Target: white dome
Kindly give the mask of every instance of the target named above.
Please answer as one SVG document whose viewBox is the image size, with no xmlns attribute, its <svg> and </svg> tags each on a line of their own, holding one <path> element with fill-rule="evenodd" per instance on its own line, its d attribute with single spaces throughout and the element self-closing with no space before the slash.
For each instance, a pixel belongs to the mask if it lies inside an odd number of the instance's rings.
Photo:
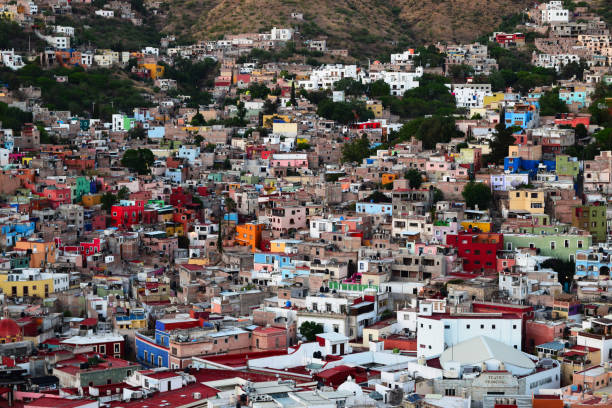
<svg viewBox="0 0 612 408">
<path fill-rule="evenodd" d="M 363 392 L 360 386 L 353 381 L 352 381 L 350 377 L 336 389 L 339 391 L 347 392 L 352 394 L 357 398 L 362 398 L 363 396 Z"/>
</svg>

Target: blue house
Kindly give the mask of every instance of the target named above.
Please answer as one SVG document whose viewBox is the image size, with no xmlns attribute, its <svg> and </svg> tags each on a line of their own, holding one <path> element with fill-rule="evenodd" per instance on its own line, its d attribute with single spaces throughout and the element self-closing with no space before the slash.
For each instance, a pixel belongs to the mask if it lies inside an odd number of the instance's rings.
<svg viewBox="0 0 612 408">
<path fill-rule="evenodd" d="M 515 105 L 514 107 L 510 107 L 505 110 L 504 117 L 504 122 L 506 127 L 517 126 L 522 129 L 526 129 L 536 127 L 539 123 L 538 107 L 534 105 Z"/>
<path fill-rule="evenodd" d="M 356 203 L 356 213 L 363 213 L 375 215 L 385 214 L 388 215 L 392 215 L 392 208 L 393 208 L 391 203 Z"/>
</svg>

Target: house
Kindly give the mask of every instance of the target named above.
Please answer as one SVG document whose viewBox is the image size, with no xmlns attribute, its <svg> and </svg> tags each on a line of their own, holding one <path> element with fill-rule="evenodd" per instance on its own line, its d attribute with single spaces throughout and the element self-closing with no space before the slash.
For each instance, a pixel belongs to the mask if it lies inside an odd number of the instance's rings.
<svg viewBox="0 0 612 408">
<path fill-rule="evenodd" d="M 92 335 L 94 334 L 86 336 L 75 336 L 61 341 L 60 343 L 70 349 L 77 350 L 83 347 L 92 347 L 94 353 L 97 353 L 104 356 L 110 356 L 121 359 L 125 357 L 125 340 L 122 336 L 110 334 L 106 334 Z"/>
</svg>

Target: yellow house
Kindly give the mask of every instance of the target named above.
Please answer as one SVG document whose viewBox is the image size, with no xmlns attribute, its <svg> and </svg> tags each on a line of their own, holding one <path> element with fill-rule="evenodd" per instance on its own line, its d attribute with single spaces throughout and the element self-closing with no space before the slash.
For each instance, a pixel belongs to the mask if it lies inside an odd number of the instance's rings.
<svg viewBox="0 0 612 408">
<path fill-rule="evenodd" d="M 545 196 L 544 191 L 528 189 L 530 190 L 517 190 L 509 192 L 509 207 L 510 211 L 525 211 L 534 214 L 544 214 Z"/>
<path fill-rule="evenodd" d="M 469 113 L 469 117 L 472 118 L 476 115 L 478 115 L 482 118 L 485 118 L 486 116 L 487 109 L 485 108 L 471 108 Z"/>
<path fill-rule="evenodd" d="M 489 144 L 482 144 L 468 143 L 468 147 L 471 148 L 477 148 L 481 149 L 482 155 L 487 155 L 491 153 L 491 149 Z"/>
<path fill-rule="evenodd" d="M 372 102 L 368 102 L 366 107 L 372 111 L 376 119 L 382 117 L 384 108 L 381 102 L 377 102 L 371 101 Z"/>
<path fill-rule="evenodd" d="M 274 119 L 280 119 L 284 121 L 285 122 L 290 122 L 291 120 L 289 116 L 285 115 L 274 114 L 272 115 L 263 115 L 262 120 L 265 129 L 266 128 L 271 129 L 273 125 L 274 121 Z"/>
<path fill-rule="evenodd" d="M 503 92 L 497 92 L 490 95 L 485 95 L 483 99 L 483 106 L 486 107 L 490 107 L 494 109 L 498 106 L 499 102 L 504 101 L 505 96 Z"/>
<path fill-rule="evenodd" d="M 188 264 L 198 265 L 202 265 L 204 266 L 209 264 L 209 259 L 207 258 L 189 258 Z"/>
<path fill-rule="evenodd" d="M 53 279 L 50 277 L 44 279 L 39 275 L 25 276 L 20 273 L 18 274 L 0 274 L 0 288 L 6 296 L 17 297 L 22 297 L 33 296 L 43 299 L 49 296 L 49 294 L 53 293 Z M 30 278 L 34 278 L 31 281 Z"/>
<path fill-rule="evenodd" d="M 293 137 L 297 136 L 298 131 L 298 127 L 297 123 L 292 123 L 274 122 L 272 125 L 273 133 L 289 137 Z"/>
<path fill-rule="evenodd" d="M 173 235 L 179 236 L 183 236 L 184 234 L 184 228 L 183 224 L 177 223 L 167 223 L 165 227 L 165 231 L 167 236 L 175 236 Z"/>
<path fill-rule="evenodd" d="M 156 79 L 162 77 L 164 74 L 164 70 L 165 70 L 164 66 L 156 64 L 157 63 L 144 63 L 139 65 L 139 68 L 143 68 L 147 69 L 150 73 L 151 80 L 152 79 Z"/>
<path fill-rule="evenodd" d="M 52 241 L 37 241 L 23 240 L 16 243 L 13 250 L 20 251 L 30 251 L 30 261 L 29 266 L 33 268 L 39 268 L 46 263 L 55 263 L 55 243 Z"/>
<path fill-rule="evenodd" d="M 461 221 L 461 225 L 465 231 L 469 230 L 470 227 L 474 228 L 478 228 L 481 231 L 486 233 L 491 232 L 492 224 L 491 222 L 483 221 L 471 220 Z"/>
<path fill-rule="evenodd" d="M 173 218 L 173 214 L 172 212 L 169 212 L 165 213 L 158 213 L 158 221 L 161 222 L 172 222 Z"/>
<path fill-rule="evenodd" d="M 101 203 L 101 199 L 102 195 L 100 194 L 88 194 L 82 196 L 82 203 L 84 207 L 91 207 L 93 206 Z"/>
<path fill-rule="evenodd" d="M 15 16 L 14 12 L 6 10 L 2 10 L 4 11 L 0 11 L 0 18 L 3 19 L 7 20 L 14 21 L 15 17 Z"/>
</svg>

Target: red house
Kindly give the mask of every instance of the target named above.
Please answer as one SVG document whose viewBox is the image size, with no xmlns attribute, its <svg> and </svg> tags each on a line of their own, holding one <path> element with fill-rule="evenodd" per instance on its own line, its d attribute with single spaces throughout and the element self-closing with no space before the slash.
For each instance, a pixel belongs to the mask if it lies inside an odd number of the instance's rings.
<svg viewBox="0 0 612 408">
<path fill-rule="evenodd" d="M 111 218 L 112 226 L 122 228 L 128 228 L 135 224 L 140 223 L 143 217 L 144 205 L 143 201 L 139 200 L 122 200 L 119 205 L 113 205 L 111 208 Z"/>
<path fill-rule="evenodd" d="M 39 195 L 46 198 L 50 201 L 53 208 L 58 208 L 62 204 L 71 204 L 71 190 L 68 188 L 60 188 L 53 186 L 47 186 Z"/>
<path fill-rule="evenodd" d="M 489 233 L 475 232 L 471 231 L 463 231 L 457 234 L 449 234 L 446 238 L 446 244 L 458 249 L 458 254 L 463 260 L 463 270 L 469 272 L 491 271 L 495 272 L 497 264 L 497 251 L 503 249 L 503 234 L 497 233 Z"/>
<path fill-rule="evenodd" d="M 101 252 L 101 242 L 99 238 L 95 238 L 90 242 L 81 242 L 80 245 L 80 251 L 81 255 L 85 256 L 85 257 L 93 255 L 97 253 Z"/>
<path fill-rule="evenodd" d="M 184 191 L 182 187 L 176 187 L 172 189 L 170 196 L 170 205 L 177 207 L 182 206 L 187 206 L 192 204 L 192 195 Z"/>
<path fill-rule="evenodd" d="M 591 114 L 569 114 L 560 114 L 559 117 L 554 120 L 555 125 L 561 126 L 568 125 L 574 128 L 579 124 L 583 124 L 587 129 L 590 124 Z"/>
</svg>

